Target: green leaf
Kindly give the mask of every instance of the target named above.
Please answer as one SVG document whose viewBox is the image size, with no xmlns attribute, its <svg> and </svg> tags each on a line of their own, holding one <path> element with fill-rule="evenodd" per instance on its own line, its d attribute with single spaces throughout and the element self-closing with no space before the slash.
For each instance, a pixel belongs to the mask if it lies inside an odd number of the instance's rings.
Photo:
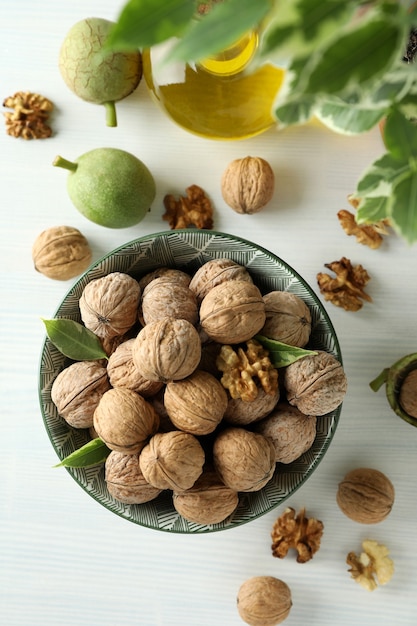
<svg viewBox="0 0 417 626">
<path fill-rule="evenodd" d="M 307 95 L 288 99 L 282 104 L 278 103 L 274 111 L 274 115 L 282 126 L 287 126 L 306 123 L 312 119 L 316 109 L 316 101 L 315 97 Z"/>
<path fill-rule="evenodd" d="M 411 244 L 417 240 L 417 172 L 410 170 L 409 175 L 394 186 L 390 200 L 391 205 L 390 210 L 390 218 L 394 227 L 407 242 Z"/>
<path fill-rule="evenodd" d="M 390 153 L 386 153 L 371 164 L 363 174 L 357 184 L 356 195 L 362 197 L 371 195 L 375 196 L 389 196 L 391 192 L 393 184 L 408 174 L 409 166 L 408 160 L 396 160 Z"/>
<path fill-rule="evenodd" d="M 186 30 L 180 40 L 170 52 L 170 60 L 199 61 L 228 47 L 241 37 L 244 33 L 258 25 L 270 8 L 270 0 L 227 0 L 227 2 L 214 5 L 210 12 L 201 19 L 193 22 L 190 28 Z"/>
<path fill-rule="evenodd" d="M 355 216 L 355 220 L 359 225 L 366 224 L 373 224 L 389 217 L 390 205 L 390 200 L 388 196 L 377 197 L 366 197 L 361 199 Z"/>
<path fill-rule="evenodd" d="M 69 358 L 76 361 L 91 360 L 108 358 L 98 337 L 91 331 L 81 324 L 72 320 L 66 319 L 53 319 L 49 320 L 43 319 L 48 337 L 60 352 Z"/>
<path fill-rule="evenodd" d="M 150 47 L 175 36 L 181 36 L 195 14 L 195 0 L 129 0 L 123 8 L 115 25 L 112 30 L 106 43 L 107 47 L 117 50 L 132 50 Z"/>
<path fill-rule="evenodd" d="M 103 463 L 104 463 L 111 451 L 100 438 L 95 438 L 63 459 L 60 463 L 53 467 L 70 467 L 75 468 L 88 467 Z"/>
<path fill-rule="evenodd" d="M 309 355 L 315 355 L 317 352 L 289 345 L 257 334 L 254 338 L 268 350 L 270 359 L 275 368 L 279 368 L 287 366 L 296 361 Z"/>
<path fill-rule="evenodd" d="M 384 130 L 384 142 L 391 155 L 396 159 L 401 160 L 417 159 L 417 126 L 406 118 L 402 113 L 395 109 L 388 115 Z"/>
<path fill-rule="evenodd" d="M 378 106 L 371 103 L 363 103 L 355 104 L 338 100 L 323 99 L 319 103 L 315 113 L 318 119 L 326 126 L 335 132 L 351 135 L 366 132 L 373 128 L 384 116 L 386 112 L 386 105 Z"/>
</svg>

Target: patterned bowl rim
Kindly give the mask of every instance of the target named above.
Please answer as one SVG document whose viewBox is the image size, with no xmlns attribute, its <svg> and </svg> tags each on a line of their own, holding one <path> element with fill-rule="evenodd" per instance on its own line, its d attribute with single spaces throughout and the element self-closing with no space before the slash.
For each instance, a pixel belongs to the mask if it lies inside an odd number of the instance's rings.
<svg viewBox="0 0 417 626">
<path fill-rule="evenodd" d="M 183 521 L 178 527 L 156 525 L 151 519 L 147 521 L 132 519 L 128 513 L 132 507 L 145 507 L 153 502 L 137 505 L 123 505 L 113 508 L 90 490 L 84 474 L 89 468 L 64 468 L 87 494 L 109 511 L 133 523 L 150 529 L 177 534 L 205 534 L 238 527 L 261 517 L 282 504 L 298 490 L 305 483 L 315 470 L 325 455 L 333 439 L 339 421 L 342 408 L 342 404 L 330 413 L 318 418 L 317 425 L 327 423 L 324 440 L 317 451 L 313 452 L 314 443 L 310 450 L 285 468 L 295 467 L 304 456 L 313 456 L 302 476 L 290 490 L 266 506 L 262 503 L 261 508 L 246 517 L 233 521 L 234 514 L 228 519 L 218 524 L 206 525 L 193 523 L 183 519 L 176 512 L 172 505 L 165 503 L 167 510 L 172 507 L 172 513 Z M 71 294 L 79 289 L 91 272 L 98 268 L 111 257 L 120 255 L 129 248 L 159 239 L 170 239 L 179 238 L 187 244 L 189 237 L 197 236 L 201 240 L 212 240 L 219 237 L 226 245 L 228 240 L 248 247 L 256 253 L 263 255 L 279 267 L 286 270 L 306 291 L 317 307 L 333 344 L 332 354 L 343 364 L 340 345 L 332 322 L 323 304 L 313 290 L 297 271 L 280 257 L 261 246 L 247 239 L 220 231 L 189 229 L 179 229 L 153 233 L 134 239 L 117 247 L 94 262 L 84 273 L 80 275 L 69 289 L 54 312 L 54 318 L 59 316 L 60 310 Z M 46 335 L 42 344 L 39 365 L 38 393 L 43 423 L 50 441 L 59 459 L 63 460 L 64 456 L 48 423 L 42 390 L 43 386 L 43 358 L 48 348 L 54 347 Z M 248 497 L 261 495 L 265 490 L 274 491 L 272 479 L 261 491 L 257 492 L 239 494 L 241 502 L 238 509 L 252 506 L 245 501 Z M 168 499 L 167 493 L 163 492 L 157 499 Z M 217 257 L 229 255 L 226 250 Z M 75 431 L 66 425 L 67 430 Z"/>
</svg>

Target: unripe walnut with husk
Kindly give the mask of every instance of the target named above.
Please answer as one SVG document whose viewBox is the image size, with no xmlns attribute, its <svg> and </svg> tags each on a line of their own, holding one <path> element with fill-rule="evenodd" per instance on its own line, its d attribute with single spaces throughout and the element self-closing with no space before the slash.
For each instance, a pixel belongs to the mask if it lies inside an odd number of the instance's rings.
<svg viewBox="0 0 417 626">
<path fill-rule="evenodd" d="M 300 411 L 306 415 L 322 416 L 336 409 L 342 402 L 347 390 L 347 378 L 342 365 L 332 354 L 318 350 L 316 354 L 306 356 L 292 363 L 285 368 L 284 377 L 284 384 L 287 394 L 287 399 L 290 404 L 297 407 Z"/>
<path fill-rule="evenodd" d="M 194 435 L 179 431 L 173 431 L 164 433 L 156 433 L 142 450 L 139 461 L 141 470 L 145 478 L 150 484 L 159 489 L 184 490 L 191 488 L 202 473 L 205 460 L 205 453 L 199 441 Z"/>
<path fill-rule="evenodd" d="M 140 288 L 138 282 L 127 274 L 120 272 L 113 272 L 101 278 L 96 279 L 87 284 L 82 293 L 79 302 L 81 318 L 87 328 L 92 331 L 100 338 L 107 339 L 123 335 L 133 327 L 137 320 L 138 309 L 140 296 Z"/>
<path fill-rule="evenodd" d="M 121 502 L 128 504 L 142 504 L 150 501 L 156 498 L 162 491 L 154 487 L 146 481 L 140 469 L 139 460 L 139 453 L 133 454 L 126 454 L 116 451 L 112 451 L 107 458 L 105 464 L 105 479 L 108 491 L 114 498 Z"/>
<path fill-rule="evenodd" d="M 154 395 L 162 389 L 163 383 L 159 381 L 150 381 L 144 378 L 137 369 L 134 363 L 132 355 L 132 349 L 135 339 L 131 338 L 120 344 L 109 357 L 107 365 L 107 372 L 112 387 L 119 387 L 128 388 L 146 398 Z"/>
<path fill-rule="evenodd" d="M 134 454 L 140 451 L 154 433 L 159 429 L 159 417 L 152 405 L 138 394 L 128 389 L 116 388 L 108 391 L 103 395 L 94 413 L 94 427 L 98 435 L 111 450 L 115 450 L 127 454 Z"/>
<path fill-rule="evenodd" d="M 135 366 L 143 377 L 149 380 L 166 383 L 172 380 L 180 380 L 192 374 L 199 364 L 201 356 L 201 344 L 199 335 L 195 327 L 188 320 L 180 319 L 163 318 L 163 319 L 147 324 L 138 334 L 133 344 L 132 355 Z"/>
<path fill-rule="evenodd" d="M 188 377 L 182 380 L 169 382 L 166 386 L 164 397 L 165 408 L 173 424 L 179 429 L 195 435 L 205 435 L 214 431 L 221 421 L 227 406 L 227 394 L 220 382 L 211 374 L 201 370 L 197 370 Z"/>
<path fill-rule="evenodd" d="M 75 428 L 90 428 L 93 424 L 93 414 L 104 393 L 110 389 L 110 384 L 105 367 L 98 361 L 80 361 L 70 365 L 59 373 L 52 384 L 51 393 L 52 400 L 56 406 L 59 414 L 64 418 L 66 422 Z"/>
<path fill-rule="evenodd" d="M 291 590 L 285 582 L 272 576 L 256 576 L 247 580 L 240 586 L 237 597 L 237 606 L 239 614 L 243 621 L 252 626 L 274 626 L 284 621 L 289 615 L 292 605 Z"/>
<path fill-rule="evenodd" d="M 273 291 L 264 295 L 266 318 L 266 322 L 260 333 L 269 338 L 291 345 L 299 347 L 304 347 L 309 341 L 311 330 L 311 313 L 309 308 L 305 302 L 295 294 L 284 291 Z"/>
<path fill-rule="evenodd" d="M 198 320 L 198 311 L 196 298 L 194 294 L 188 287 L 175 280 L 168 280 L 163 277 L 152 280 L 144 289 L 141 297 L 140 310 L 140 317 L 143 325 L 168 317 L 175 319 L 185 319 L 195 326 Z"/>
<path fill-rule="evenodd" d="M 265 305 L 260 291 L 255 285 L 245 281 L 232 280 L 221 284 L 211 289 L 202 301 L 200 308 L 200 323 L 202 328 L 212 340 L 225 344 L 237 344 L 248 340 L 258 333 L 265 323 Z"/>
<path fill-rule="evenodd" d="M 208 525 L 219 523 L 223 521 L 231 515 L 236 509 L 239 502 L 239 498 L 237 492 L 224 485 L 217 473 L 212 468 L 204 471 L 191 488 L 183 491 L 174 490 L 173 497 L 173 501 L 174 507 L 180 515 L 189 521 L 199 524 Z"/>
<path fill-rule="evenodd" d="M 259 157 L 253 157 L 249 156 L 244 158 L 235 160 L 230 163 L 223 174 L 221 182 L 221 189 L 224 200 L 232 209 L 241 214 L 251 214 L 259 212 L 265 205 L 269 203 L 273 196 L 275 179 L 273 170 L 267 161 Z"/>
<path fill-rule="evenodd" d="M 33 244 L 32 251 L 32 257 L 35 269 L 42 274 L 52 279 L 64 281 L 73 278 L 77 276 L 87 269 L 91 262 L 92 254 L 89 243 L 85 237 L 78 229 L 68 226 L 55 226 L 47 229 L 40 233 Z"/>
<path fill-rule="evenodd" d="M 227 258 L 211 259 L 201 266 L 196 272 L 192 278 L 189 287 L 196 297 L 199 304 L 212 288 L 230 280 L 238 280 L 252 283 L 253 281 L 247 269 L 243 266 Z"/>
<path fill-rule="evenodd" d="M 220 477 L 228 487 L 237 491 L 248 492 L 258 491 L 264 487 L 272 477 L 275 469 L 275 450 L 271 441 L 263 436 L 240 427 L 229 427 L 219 433 L 216 438 L 213 445 L 213 460 L 214 466 Z"/>
</svg>

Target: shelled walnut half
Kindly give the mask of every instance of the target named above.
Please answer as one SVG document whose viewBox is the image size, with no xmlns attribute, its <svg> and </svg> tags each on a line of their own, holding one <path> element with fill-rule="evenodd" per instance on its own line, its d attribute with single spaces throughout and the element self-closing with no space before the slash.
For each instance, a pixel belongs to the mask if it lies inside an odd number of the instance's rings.
<svg viewBox="0 0 417 626">
<path fill-rule="evenodd" d="M 325 264 L 325 267 L 334 272 L 335 278 L 325 273 L 317 273 L 317 279 L 318 285 L 325 300 L 330 302 L 336 306 L 344 308 L 347 311 L 357 311 L 363 307 L 363 301 L 372 302 L 372 298 L 366 293 L 364 289 L 370 279 L 368 272 L 360 265 L 353 266 L 350 260 L 343 256 L 340 260 Z"/>
<path fill-rule="evenodd" d="M 7 97 L 3 102 L 3 106 L 14 110 L 11 112 L 5 112 L 6 128 L 7 134 L 16 138 L 20 137 L 26 140 L 47 138 L 51 136 L 52 132 L 50 126 L 46 123 L 50 113 L 53 109 L 53 103 L 42 95 L 29 92 L 16 92 L 13 96 Z"/>
<path fill-rule="evenodd" d="M 290 549 L 294 549 L 298 552 L 297 563 L 304 563 L 312 559 L 314 554 L 319 550 L 324 527 L 322 522 L 314 518 L 307 518 L 304 507 L 297 515 L 293 508 L 288 507 L 280 517 L 274 523 L 271 535 L 272 541 L 272 553 L 274 557 L 283 558 L 287 555 Z"/>
</svg>

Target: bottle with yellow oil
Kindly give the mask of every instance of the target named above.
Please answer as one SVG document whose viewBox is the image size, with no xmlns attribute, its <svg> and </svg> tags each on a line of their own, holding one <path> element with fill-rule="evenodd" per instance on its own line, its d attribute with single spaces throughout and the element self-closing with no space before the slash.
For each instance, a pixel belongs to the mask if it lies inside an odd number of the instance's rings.
<svg viewBox="0 0 417 626">
<path fill-rule="evenodd" d="M 273 105 L 277 94 L 283 82 L 284 70 L 269 63 L 263 64 L 253 63 L 259 43 L 259 33 L 254 30 L 247 33 L 232 45 L 220 53 L 194 64 L 171 62 L 161 62 L 169 53 L 169 48 L 176 44 L 172 40 L 143 52 L 143 72 L 147 85 L 157 102 L 174 121 L 188 131 L 207 138 L 229 140 L 242 139 L 262 133 L 276 123 L 273 114 Z"/>
</svg>

